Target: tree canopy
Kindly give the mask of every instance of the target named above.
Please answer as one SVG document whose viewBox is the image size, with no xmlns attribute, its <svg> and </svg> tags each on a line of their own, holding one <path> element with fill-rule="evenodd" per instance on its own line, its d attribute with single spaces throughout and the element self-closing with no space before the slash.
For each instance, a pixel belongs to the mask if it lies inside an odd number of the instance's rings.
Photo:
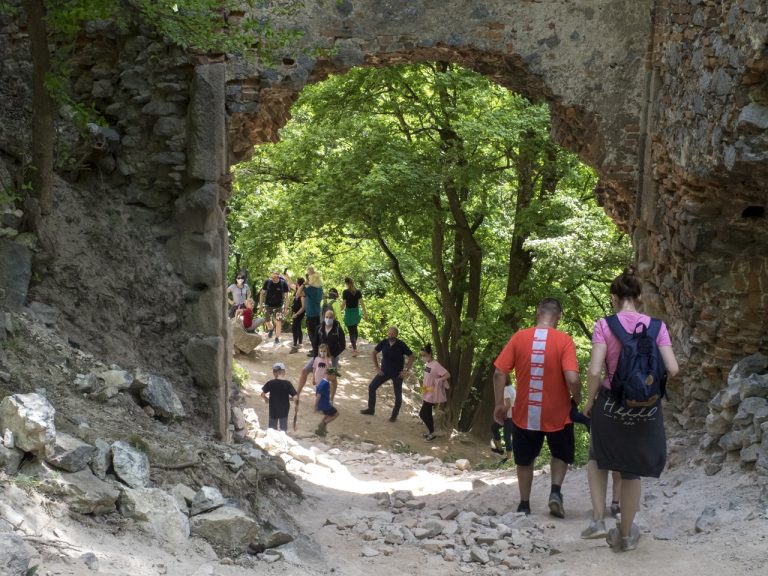
<svg viewBox="0 0 768 576">
<path fill-rule="evenodd" d="M 478 409 L 487 400 L 493 360 L 514 330 L 530 323 L 536 302 L 544 296 L 560 297 L 566 311 L 562 326 L 577 337 L 585 354 L 593 320 L 605 312 L 608 282 L 631 258 L 630 240 L 617 230 L 594 200 L 595 174 L 572 154 L 555 145 L 549 135 L 549 112 L 545 105 L 532 103 L 475 73 L 448 63 L 437 62 L 372 69 L 361 68 L 306 88 L 293 109 L 293 120 L 282 130 L 280 143 L 259 146 L 252 160 L 237 167 L 229 222 L 234 260 L 259 276 L 278 263 L 300 271 L 311 264 L 325 273 L 327 287 L 339 287 L 344 276 L 355 276 L 366 297 L 372 322 L 360 328 L 364 337 L 379 338 L 384 324 L 398 324 L 407 340 L 432 343 L 439 359 L 452 373 L 449 422 L 469 429 Z"/>
</svg>

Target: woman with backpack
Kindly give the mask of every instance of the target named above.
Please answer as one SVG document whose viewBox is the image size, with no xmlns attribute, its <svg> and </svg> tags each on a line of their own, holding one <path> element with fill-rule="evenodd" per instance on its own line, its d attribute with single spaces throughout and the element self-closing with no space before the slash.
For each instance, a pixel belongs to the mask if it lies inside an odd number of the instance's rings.
<svg viewBox="0 0 768 576">
<path fill-rule="evenodd" d="M 639 312 L 642 286 L 631 266 L 615 279 L 610 286 L 611 301 L 616 314 L 596 321 L 592 339 L 593 345 L 588 372 L 588 396 L 583 412 L 591 418 L 591 437 L 587 470 L 593 509 L 592 522 L 582 533 L 583 538 L 605 537 L 611 547 L 620 551 L 634 550 L 641 534 L 634 520 L 640 504 L 641 476 L 659 477 L 666 463 L 666 441 L 662 411 L 662 401 L 666 376 L 675 376 L 679 370 L 666 324 Z M 621 473 L 620 518 L 616 527 L 606 532 L 604 518 L 608 470 Z"/>
</svg>

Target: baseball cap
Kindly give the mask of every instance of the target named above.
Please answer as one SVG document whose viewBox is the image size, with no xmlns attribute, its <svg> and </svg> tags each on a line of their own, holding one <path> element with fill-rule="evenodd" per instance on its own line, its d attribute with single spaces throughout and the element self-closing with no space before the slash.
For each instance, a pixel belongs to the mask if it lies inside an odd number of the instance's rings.
<svg viewBox="0 0 768 576">
<path fill-rule="evenodd" d="M 273 365 L 273 371 L 284 370 L 286 369 L 285 364 L 281 362 L 278 362 Z"/>
</svg>

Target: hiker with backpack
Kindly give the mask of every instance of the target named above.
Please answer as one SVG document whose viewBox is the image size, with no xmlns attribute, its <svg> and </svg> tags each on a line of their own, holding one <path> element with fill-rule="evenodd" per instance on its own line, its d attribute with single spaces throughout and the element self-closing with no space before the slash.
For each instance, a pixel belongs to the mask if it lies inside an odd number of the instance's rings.
<svg viewBox="0 0 768 576">
<path fill-rule="evenodd" d="M 288 283 L 280 274 L 278 270 L 273 270 L 270 275 L 270 278 L 265 281 L 260 293 L 260 306 L 263 307 L 265 320 L 268 324 L 272 323 L 273 328 L 268 333 L 271 338 L 273 331 L 275 336 L 274 343 L 279 345 L 282 327 L 282 321 L 287 311 L 287 306 L 290 289 Z"/>
<path fill-rule="evenodd" d="M 609 545 L 620 552 L 637 548 L 640 532 L 634 520 L 640 504 L 641 477 L 659 477 L 666 463 L 666 441 L 662 411 L 662 398 L 665 392 L 666 377 L 676 375 L 679 369 L 666 324 L 639 312 L 642 286 L 631 266 L 615 279 L 610 286 L 611 301 L 616 314 L 596 321 L 592 339 L 593 345 L 588 372 L 588 395 L 583 412 L 591 418 L 591 437 L 587 470 L 593 509 L 590 525 L 582 533 L 583 538 L 597 538 L 605 536 Z M 606 531 L 604 517 L 608 470 L 619 471 L 622 480 L 619 498 L 621 514 L 616 527 Z"/>
</svg>

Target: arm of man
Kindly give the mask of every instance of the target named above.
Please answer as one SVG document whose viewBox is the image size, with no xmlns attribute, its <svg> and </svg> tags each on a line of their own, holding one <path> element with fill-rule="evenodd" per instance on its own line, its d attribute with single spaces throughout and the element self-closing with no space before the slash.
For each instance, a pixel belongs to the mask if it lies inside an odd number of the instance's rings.
<svg viewBox="0 0 768 576">
<path fill-rule="evenodd" d="M 572 398 L 573 398 L 577 405 L 581 403 L 581 385 L 579 373 L 578 371 L 573 371 L 569 370 L 564 372 L 564 376 L 570 392 Z"/>
<path fill-rule="evenodd" d="M 505 417 L 507 409 L 504 399 L 504 389 L 509 375 L 496 367 L 493 378 L 495 406 L 494 411 L 494 419 L 502 422 Z"/>
<path fill-rule="evenodd" d="M 383 372 L 380 367 L 378 359 L 378 352 L 375 348 L 372 352 L 372 358 L 375 369 L 378 375 L 383 375 Z"/>
<path fill-rule="evenodd" d="M 262 307 L 264 306 L 264 302 L 266 293 L 266 290 L 262 289 L 259 294 L 259 306 Z"/>
<path fill-rule="evenodd" d="M 231 286 L 229 286 L 226 291 L 227 302 L 231 305 L 234 305 L 234 296 L 233 291 Z"/>
<path fill-rule="evenodd" d="M 400 375 L 401 378 L 404 378 L 407 374 L 411 372 L 411 369 L 413 364 L 415 360 L 415 355 L 411 352 L 407 357 L 407 359 L 405 367 L 403 371 Z"/>
</svg>

